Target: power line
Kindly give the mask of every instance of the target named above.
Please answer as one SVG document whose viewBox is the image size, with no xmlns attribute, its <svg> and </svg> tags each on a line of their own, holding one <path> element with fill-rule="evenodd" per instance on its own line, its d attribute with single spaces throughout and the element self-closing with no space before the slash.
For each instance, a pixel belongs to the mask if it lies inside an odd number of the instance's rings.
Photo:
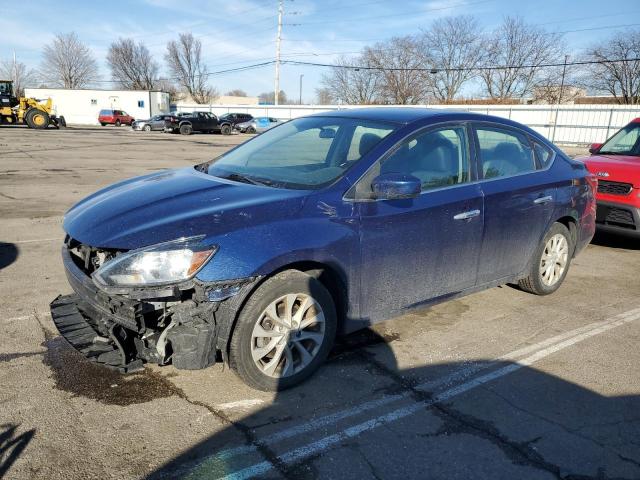
<svg viewBox="0 0 640 480">
<path fill-rule="evenodd" d="M 285 60 L 281 63 L 292 65 L 322 67 L 356 70 L 396 71 L 424 71 L 435 74 L 435 73 L 449 71 L 479 71 L 502 70 L 542 68 L 560 67 L 565 66 L 601 64 L 633 62 L 640 61 L 640 57 L 637 58 L 604 60 L 597 60 L 569 62 L 528 65 L 511 65 L 495 66 L 473 67 L 418 67 L 414 68 L 396 67 L 387 68 L 383 67 L 352 65 L 342 65 L 300 61 L 296 60 Z"/>
</svg>

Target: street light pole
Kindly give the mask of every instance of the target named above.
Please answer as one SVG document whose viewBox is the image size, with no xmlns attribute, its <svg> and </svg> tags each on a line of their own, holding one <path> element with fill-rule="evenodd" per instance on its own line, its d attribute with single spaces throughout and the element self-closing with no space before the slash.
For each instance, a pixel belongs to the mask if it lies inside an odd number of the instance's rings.
<svg viewBox="0 0 640 480">
<path fill-rule="evenodd" d="M 304 76 L 304 74 L 300 74 L 299 79 L 299 104 L 302 105 L 302 80 Z"/>
</svg>

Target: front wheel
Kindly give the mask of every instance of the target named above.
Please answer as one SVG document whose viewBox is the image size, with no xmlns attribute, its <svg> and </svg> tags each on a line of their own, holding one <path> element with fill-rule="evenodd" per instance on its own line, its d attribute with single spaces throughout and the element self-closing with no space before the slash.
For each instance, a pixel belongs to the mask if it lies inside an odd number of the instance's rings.
<svg viewBox="0 0 640 480">
<path fill-rule="evenodd" d="M 40 110 L 36 108 L 31 108 L 33 109 L 28 110 L 25 116 L 25 121 L 30 128 L 35 129 L 47 129 L 50 122 L 50 117 L 48 113 L 44 111 Z"/>
<path fill-rule="evenodd" d="M 315 372 L 326 358 L 334 342 L 337 323 L 335 305 L 329 292 L 318 280 L 300 271 L 290 270 L 278 274 L 266 280 L 251 296 L 241 311 L 231 339 L 229 357 L 231 367 L 243 381 L 253 388 L 264 391 L 279 391 L 296 385 Z"/>
<path fill-rule="evenodd" d="M 232 129 L 230 125 L 223 125 L 220 130 L 222 135 L 230 135 L 232 131 Z"/>
<path fill-rule="evenodd" d="M 120 120 L 116 120 L 115 122 L 115 126 L 118 127 L 122 126 L 121 125 L 121 121 Z"/>
<path fill-rule="evenodd" d="M 149 125 L 145 125 L 143 128 L 144 131 L 146 132 L 150 132 L 151 130 L 151 126 Z"/>
<path fill-rule="evenodd" d="M 517 283 L 522 290 L 539 295 L 547 295 L 556 291 L 565 279 L 570 265 L 573 249 L 571 235 L 566 226 L 560 223 L 554 223 L 545 236 L 538 248 L 531 264 L 528 276 Z"/>
<path fill-rule="evenodd" d="M 246 132 L 250 134 L 254 134 L 256 133 L 256 129 L 254 127 L 251 127 L 247 128 Z"/>
</svg>

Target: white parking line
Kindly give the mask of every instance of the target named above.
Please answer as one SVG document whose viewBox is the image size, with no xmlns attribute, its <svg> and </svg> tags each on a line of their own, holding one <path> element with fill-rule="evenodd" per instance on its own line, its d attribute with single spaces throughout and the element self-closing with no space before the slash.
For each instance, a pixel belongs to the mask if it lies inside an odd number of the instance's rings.
<svg viewBox="0 0 640 480">
<path fill-rule="evenodd" d="M 62 237 L 57 237 L 53 238 L 34 239 L 26 240 L 19 240 L 11 242 L 3 242 L 6 243 L 23 244 L 34 243 L 45 242 L 54 241 L 58 241 L 62 242 Z"/>
<path fill-rule="evenodd" d="M 265 400 L 257 399 L 246 399 L 248 400 L 243 400 L 232 402 L 217 405 L 218 408 L 224 410 L 241 409 L 248 408 L 254 406 L 263 404 Z"/>
<path fill-rule="evenodd" d="M 436 403 L 446 401 L 479 386 L 514 372 L 541 360 L 557 352 L 590 338 L 603 333 L 617 327 L 640 319 L 640 308 L 623 313 L 607 320 L 591 324 L 508 354 L 513 355 L 518 352 L 536 352 L 516 362 L 456 386 L 436 395 L 429 401 L 415 403 L 411 405 L 374 418 L 290 451 L 280 456 L 279 460 L 286 464 L 291 464 L 320 453 L 341 442 L 383 425 L 411 415 Z M 231 473 L 220 478 L 237 480 L 254 477 L 265 473 L 274 467 L 270 461 L 264 461 Z M 207 465 L 215 464 L 228 458 L 230 454 L 222 452 L 204 461 L 194 469 L 189 477 L 207 473 Z M 285 438 L 290 436 L 283 431 L 264 439 L 259 443 L 270 444 L 274 437 Z M 302 428 L 295 427 L 290 430 L 301 434 Z M 335 414 L 327 417 L 334 417 L 340 414 Z M 540 350 L 534 351 L 541 346 Z M 393 397 L 403 397 L 398 395 Z"/>
</svg>

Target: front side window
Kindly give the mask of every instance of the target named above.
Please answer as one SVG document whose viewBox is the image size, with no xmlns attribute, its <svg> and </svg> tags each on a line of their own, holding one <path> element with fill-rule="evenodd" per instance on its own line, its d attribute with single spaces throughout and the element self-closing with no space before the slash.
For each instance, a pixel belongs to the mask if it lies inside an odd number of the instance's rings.
<svg viewBox="0 0 640 480">
<path fill-rule="evenodd" d="M 479 126 L 476 130 L 480 152 L 481 168 L 483 178 L 488 179 L 511 176 L 535 170 L 535 165 L 533 152 L 527 137 L 513 130 L 496 127 Z"/>
<path fill-rule="evenodd" d="M 198 167 L 217 177 L 284 188 L 314 189 L 334 181 L 341 176 L 380 141 L 395 129 L 395 125 L 358 119 L 322 117 L 307 117 L 293 120 L 267 131 L 224 155 L 207 165 Z M 349 156 L 356 132 L 365 127 L 372 136 L 363 137 L 358 140 L 358 154 Z"/>
<path fill-rule="evenodd" d="M 604 154 L 625 155 L 640 155 L 640 123 L 632 123 L 619 131 L 601 147 L 598 153 Z"/>
<path fill-rule="evenodd" d="M 469 154 L 466 130 L 465 126 L 447 126 L 415 135 L 394 148 L 392 153 L 373 166 L 358 183 L 352 191 L 347 194 L 347 198 L 370 199 L 375 198 L 371 185 L 374 178 L 381 174 L 396 173 L 413 176 L 419 179 L 422 185 L 422 191 L 426 191 L 470 182 Z M 369 132 L 362 132 L 362 140 L 366 142 Z"/>
</svg>

